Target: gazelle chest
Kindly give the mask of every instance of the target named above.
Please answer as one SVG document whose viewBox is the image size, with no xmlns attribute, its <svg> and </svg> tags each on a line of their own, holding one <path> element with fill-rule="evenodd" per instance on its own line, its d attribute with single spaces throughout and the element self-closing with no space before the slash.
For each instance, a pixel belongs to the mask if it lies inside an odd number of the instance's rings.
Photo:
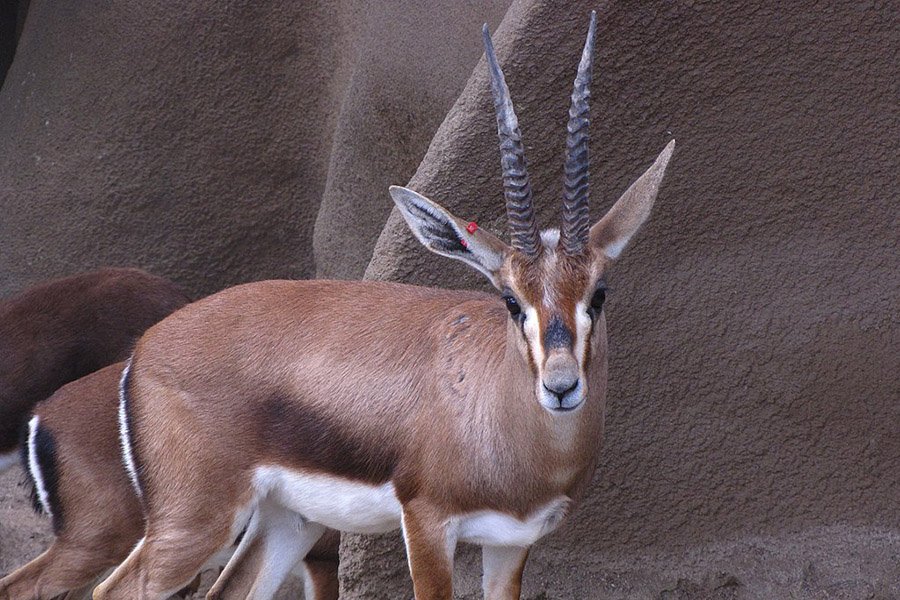
<svg viewBox="0 0 900 600">
<path fill-rule="evenodd" d="M 460 541 L 477 544 L 497 546 L 529 546 L 558 527 L 567 514 L 572 503 L 569 497 L 560 496 L 545 504 L 539 506 L 524 517 L 504 512 L 489 510 L 476 511 L 450 518 L 450 532 Z"/>
</svg>

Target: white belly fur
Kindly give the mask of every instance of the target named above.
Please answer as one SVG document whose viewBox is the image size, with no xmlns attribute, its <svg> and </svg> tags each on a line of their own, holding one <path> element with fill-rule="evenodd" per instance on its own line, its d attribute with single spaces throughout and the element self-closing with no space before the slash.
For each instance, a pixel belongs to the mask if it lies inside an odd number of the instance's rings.
<svg viewBox="0 0 900 600">
<path fill-rule="evenodd" d="M 265 497 L 311 521 L 342 531 L 356 533 L 383 533 L 401 527 L 402 508 L 391 482 L 375 486 L 324 474 L 296 470 L 275 466 L 256 467 L 253 480 L 258 499 Z M 480 511 L 452 516 L 447 523 L 449 538 L 484 545 L 511 546 L 528 546 L 555 529 L 566 515 L 571 502 L 568 497 L 561 496 L 534 511 L 526 519 L 519 519 L 507 513 L 492 511 Z"/>
<path fill-rule="evenodd" d="M 294 470 L 275 466 L 263 466 L 256 469 L 254 475 L 254 485 L 260 498 L 266 496 L 284 507 L 296 512 L 308 520 L 320 523 L 330 528 L 356 533 L 382 533 L 400 528 L 401 506 L 391 482 L 375 486 L 328 475 Z"/>
</svg>

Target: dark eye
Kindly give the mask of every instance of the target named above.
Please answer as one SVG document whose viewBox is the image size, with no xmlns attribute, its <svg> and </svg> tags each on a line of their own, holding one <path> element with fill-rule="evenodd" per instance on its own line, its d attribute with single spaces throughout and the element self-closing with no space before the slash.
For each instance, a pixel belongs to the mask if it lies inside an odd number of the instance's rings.
<svg viewBox="0 0 900 600">
<path fill-rule="evenodd" d="M 605 301 L 606 293 L 606 288 L 602 287 L 597 288 L 592 297 L 590 303 L 591 308 L 595 313 L 599 313 L 602 309 L 603 305 Z"/>
<path fill-rule="evenodd" d="M 503 299 L 510 314 L 514 317 L 518 316 L 521 312 L 521 308 L 516 299 L 511 296 L 504 296 Z"/>
</svg>

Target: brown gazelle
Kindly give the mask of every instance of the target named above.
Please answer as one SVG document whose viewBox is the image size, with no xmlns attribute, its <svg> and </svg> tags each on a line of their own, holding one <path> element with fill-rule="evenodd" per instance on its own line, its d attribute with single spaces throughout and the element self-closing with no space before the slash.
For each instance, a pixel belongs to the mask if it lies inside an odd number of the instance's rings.
<svg viewBox="0 0 900 600">
<path fill-rule="evenodd" d="M 450 599 L 453 552 L 459 540 L 483 546 L 483 587 L 487 599 L 516 599 L 529 546 L 559 525 L 581 497 L 597 465 L 604 414 L 607 350 L 603 302 L 606 270 L 649 214 L 673 149 L 672 142 L 598 223 L 589 228 L 587 130 L 594 24 L 593 16 L 572 96 L 568 133 L 562 229 L 538 232 L 517 120 L 486 29 L 484 37 L 494 94 L 512 246 L 466 223 L 413 191 L 393 186 L 390 193 L 417 238 L 433 252 L 463 261 L 486 275 L 501 295 L 434 289 L 379 282 L 271 281 L 235 287 L 194 304 L 151 329 L 139 342 L 122 389 L 121 410 L 126 458 L 148 514 L 145 536 L 132 553 L 95 592 L 95 599 L 158 598 L 179 587 L 206 557 L 230 542 L 245 523 L 264 544 L 268 566 L 247 597 L 269 598 L 286 569 L 328 528 L 365 533 L 402 528 L 417 600 Z"/>
<path fill-rule="evenodd" d="M 28 433 L 22 454 L 22 462 L 33 489 L 35 508 L 51 517 L 56 539 L 47 551 L 0 580 L 0 600 L 48 600 L 64 593 L 71 600 L 86 597 L 97 579 L 122 561 L 140 539 L 144 529 L 141 507 L 122 464 L 118 427 L 118 387 L 124 363 L 116 363 L 64 386 L 48 399 L 39 403 L 29 421 Z M 307 600 L 337 600 L 337 538 L 333 532 L 322 541 L 299 567 L 306 577 Z M 252 581 L 261 565 L 247 552 L 243 560 L 232 564 L 228 577 L 221 578 L 216 585 L 234 590 L 236 599 L 245 581 Z M 223 564 L 219 556 L 210 566 Z"/>
<path fill-rule="evenodd" d="M 190 301 L 172 282 L 137 269 L 107 268 L 50 281 L 33 286 L 13 297 L 0 301 L 0 470 L 15 464 L 20 433 L 35 403 L 48 397 L 62 385 L 129 356 L 137 339 L 146 329 Z"/>
</svg>

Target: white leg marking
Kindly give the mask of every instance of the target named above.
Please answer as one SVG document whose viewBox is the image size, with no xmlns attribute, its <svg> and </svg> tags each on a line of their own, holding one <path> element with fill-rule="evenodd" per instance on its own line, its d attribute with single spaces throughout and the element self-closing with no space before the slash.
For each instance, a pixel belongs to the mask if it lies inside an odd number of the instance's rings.
<svg viewBox="0 0 900 600">
<path fill-rule="evenodd" d="M 4 454 L 0 454 L 0 473 L 1 473 L 10 468 L 19 462 L 19 455 L 18 450 L 14 450 Z"/>
<path fill-rule="evenodd" d="M 405 547 L 406 555 L 407 559 L 408 569 L 412 576 L 412 564 L 410 554 L 410 547 L 407 529 L 406 524 L 406 514 L 404 510 L 401 519 L 401 530 L 404 543 Z"/>
<path fill-rule="evenodd" d="M 303 565 L 304 596 L 304 600 L 313 600 L 315 597 L 316 590 L 313 579 L 307 566 Z"/>
<path fill-rule="evenodd" d="M 132 449 L 131 433 L 129 429 L 126 407 L 125 386 L 131 366 L 130 358 L 126 363 L 119 384 L 119 399 L 118 410 L 119 436 L 123 462 L 134 490 L 138 498 L 142 498 L 142 492 L 138 479 L 137 468 Z"/>
<path fill-rule="evenodd" d="M 265 501 L 260 507 L 260 519 L 263 529 L 263 560 L 252 588 L 247 597 L 248 600 L 267 600 L 275 595 L 284 580 L 298 562 L 302 560 L 325 531 L 325 527 L 319 524 L 306 521 L 298 514 Z"/>
<path fill-rule="evenodd" d="M 28 465 L 31 476 L 35 486 L 38 499 L 42 507 L 44 512 L 52 518 L 53 515 L 50 507 L 49 498 L 38 460 L 35 439 L 36 433 L 39 426 L 39 416 L 34 415 L 29 422 L 28 449 Z"/>
<path fill-rule="evenodd" d="M 260 524 L 260 516 L 258 511 L 254 507 L 254 511 L 250 518 L 243 536 L 237 546 L 221 573 L 210 590 L 220 592 L 222 587 L 226 585 L 227 580 L 231 578 L 234 572 L 240 565 L 253 541 L 259 536 Z M 235 519 L 235 523 L 232 527 L 232 531 L 238 526 L 240 515 Z"/>
</svg>

